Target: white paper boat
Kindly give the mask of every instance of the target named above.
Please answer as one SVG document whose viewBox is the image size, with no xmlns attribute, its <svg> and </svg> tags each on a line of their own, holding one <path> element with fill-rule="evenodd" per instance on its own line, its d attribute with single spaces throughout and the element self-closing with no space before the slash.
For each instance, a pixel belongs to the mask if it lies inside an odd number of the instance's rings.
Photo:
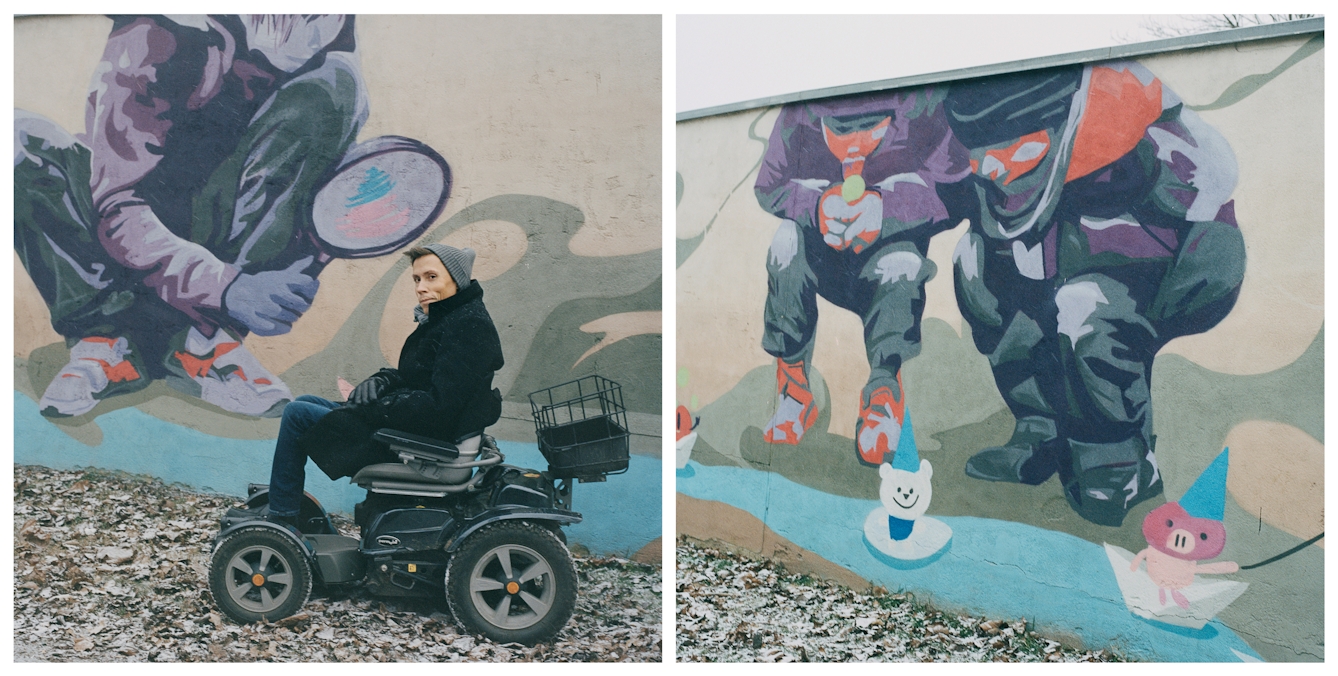
<svg viewBox="0 0 1338 676">
<path fill-rule="evenodd" d="M 889 533 L 888 512 L 881 505 L 869 513 L 864 524 L 864 533 L 869 544 L 890 557 L 903 560 L 914 560 L 923 559 L 938 553 L 952 537 L 952 530 L 946 523 L 925 515 L 915 521 L 911 534 L 904 540 L 892 540 Z"/>
<path fill-rule="evenodd" d="M 676 442 L 676 468 L 680 469 L 685 468 L 690 458 L 692 450 L 698 435 L 694 430 Z"/>
<path fill-rule="evenodd" d="M 1196 630 L 1201 628 L 1244 592 L 1249 583 L 1200 576 L 1196 575 L 1192 584 L 1180 590 L 1189 602 L 1189 608 L 1181 608 L 1167 593 L 1164 605 L 1159 598 L 1158 587 L 1147 574 L 1144 563 L 1137 570 L 1131 571 L 1130 565 L 1136 555 L 1120 547 L 1104 542 L 1105 549 L 1126 604 L 1133 614 L 1148 619 Z"/>
</svg>

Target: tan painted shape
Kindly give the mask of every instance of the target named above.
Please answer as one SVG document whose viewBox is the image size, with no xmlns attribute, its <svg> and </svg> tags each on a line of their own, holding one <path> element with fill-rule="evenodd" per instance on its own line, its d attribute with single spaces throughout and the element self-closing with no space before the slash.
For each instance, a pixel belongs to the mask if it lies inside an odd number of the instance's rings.
<svg viewBox="0 0 1338 676">
<path fill-rule="evenodd" d="M 727 115 L 677 124 L 676 167 L 683 180 L 683 196 L 676 209 L 676 237 L 682 239 L 694 238 L 702 232 L 733 189 L 738 186 L 731 199 L 748 202 L 759 211 L 752 187 L 757 177 L 753 168 L 765 150 L 765 144 L 748 137 L 748 128 L 762 111 L 755 109 Z M 754 129 L 760 138 L 768 138 L 779 115 L 779 107 L 765 113 Z M 721 216 L 715 222 L 718 227 L 727 223 Z M 739 186 L 746 173 L 749 177 Z"/>
<path fill-rule="evenodd" d="M 1226 487 L 1236 501 L 1247 513 L 1257 516 L 1270 525 L 1302 539 L 1309 539 L 1324 530 L 1324 444 L 1297 428 L 1278 422 L 1254 420 L 1236 425 L 1227 435 L 1224 445 L 1230 449 L 1230 466 Z"/>
<path fill-rule="evenodd" d="M 631 555 L 630 560 L 640 563 L 659 566 L 662 562 L 662 537 L 657 537 L 636 552 Z"/>
<path fill-rule="evenodd" d="M 1324 297 L 1323 234 L 1324 212 L 1324 145 L 1305 129 L 1320 134 L 1324 128 L 1323 88 L 1313 85 L 1323 81 L 1323 51 L 1299 62 L 1247 98 L 1222 110 L 1200 112 L 1201 117 L 1226 137 L 1237 158 L 1240 178 L 1235 191 L 1236 213 L 1246 245 L 1247 267 L 1239 298 L 1231 313 L 1211 331 L 1171 341 L 1161 353 L 1179 354 L 1204 367 L 1223 373 L 1246 375 L 1273 371 L 1294 361 L 1309 346 L 1323 323 Z M 1209 104 L 1230 84 L 1248 73 L 1268 73 L 1305 42 L 1298 38 L 1245 49 L 1224 48 L 1146 59 L 1142 62 L 1190 104 Z"/>
<path fill-rule="evenodd" d="M 604 335 L 598 343 L 590 348 L 575 363 L 580 364 L 585 358 L 621 340 L 635 335 L 656 334 L 661 333 L 662 319 L 662 311 L 640 311 L 608 315 L 589 322 L 579 327 L 585 333 L 603 333 Z"/>
<path fill-rule="evenodd" d="M 695 395 L 699 406 L 705 406 L 734 387 L 745 374 L 759 366 L 773 363 L 773 358 L 762 350 L 763 312 L 767 285 L 765 260 L 771 239 L 780 221 L 759 208 L 749 191 L 730 200 L 695 252 L 678 269 L 676 276 L 677 363 L 688 368 L 691 380 L 682 395 L 689 399 Z M 756 180 L 753 173 L 747 180 Z"/>
<path fill-rule="evenodd" d="M 360 138 L 389 134 L 413 137 L 435 148 L 452 167 L 455 189 L 443 219 L 484 198 L 505 194 L 536 195 L 575 205 L 586 217 L 571 243 L 577 255 L 614 256 L 661 249 L 661 18 L 657 15 L 615 16 L 416 16 L 360 15 L 357 20 L 359 51 L 372 110 Z"/>
<path fill-rule="evenodd" d="M 831 413 L 828 432 L 854 439 L 857 419 L 860 411 L 861 392 L 869 377 L 870 370 L 864 345 L 862 320 L 858 315 L 837 307 L 819 296 L 817 303 L 819 318 L 816 329 L 812 366 L 820 371 L 829 392 Z"/>
<path fill-rule="evenodd" d="M 788 572 L 811 575 L 836 582 L 854 589 L 868 589 L 871 585 L 868 580 L 847 569 L 797 545 L 776 533 L 749 513 L 724 503 L 693 498 L 679 493 L 676 497 L 676 519 L 678 535 L 742 550 L 746 553 L 771 559 L 783 563 Z"/>
<path fill-rule="evenodd" d="M 72 134 L 81 135 L 85 130 L 85 105 L 92 74 L 100 61 L 113 22 L 105 16 L 58 16 L 14 17 L 14 107 L 45 116 Z"/>
<path fill-rule="evenodd" d="M 367 259 L 337 259 L 330 262 L 319 277 L 320 287 L 311 307 L 294 325 L 289 333 L 266 337 L 252 334 L 246 338 L 245 344 L 267 368 L 276 373 L 282 373 L 305 358 L 322 350 L 351 316 L 354 309 L 370 289 L 396 262 L 395 255 Z"/>
<path fill-rule="evenodd" d="M 520 226 L 506 221 L 488 220 L 473 223 L 455 230 L 442 239 L 440 243 L 459 248 L 474 248 L 476 253 L 472 277 L 481 282 L 495 278 L 510 269 L 522 259 L 528 247 L 528 241 L 524 231 Z M 382 353 L 390 364 L 397 364 L 400 350 L 404 342 L 417 325 L 413 322 L 413 308 L 416 304 L 412 278 L 407 270 L 400 275 L 391 290 L 388 303 L 380 319 L 379 339 Z"/>
<path fill-rule="evenodd" d="M 14 356 L 26 360 L 33 350 L 54 343 L 63 342 L 64 338 L 52 328 L 49 308 L 15 252 L 13 256 L 14 264 Z"/>
<path fill-rule="evenodd" d="M 1216 101 L 1223 92 L 1245 75 L 1268 73 L 1285 61 L 1313 36 L 1304 36 L 1237 44 L 1200 50 L 1193 53 L 1177 52 L 1141 57 L 1136 60 L 1146 67 L 1183 100 L 1190 105 L 1205 105 Z M 1307 58 L 1322 61 L 1324 57 L 1322 51 Z M 1211 61 L 1213 67 L 1204 67 L 1205 61 Z"/>
</svg>

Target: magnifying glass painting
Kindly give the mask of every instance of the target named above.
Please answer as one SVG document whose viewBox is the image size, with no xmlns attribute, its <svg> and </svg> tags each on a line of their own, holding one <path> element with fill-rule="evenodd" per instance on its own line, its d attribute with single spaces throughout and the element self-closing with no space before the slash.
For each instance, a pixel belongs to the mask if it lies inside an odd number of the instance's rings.
<svg viewBox="0 0 1338 676">
<path fill-rule="evenodd" d="M 358 144 L 348 152 L 333 176 L 318 192 L 313 203 L 312 238 L 320 252 L 317 263 L 323 265 L 333 258 L 363 258 L 383 255 L 401 248 L 421 236 L 443 210 L 451 189 L 451 171 L 440 155 L 421 142 L 403 137 L 383 136 Z"/>
</svg>

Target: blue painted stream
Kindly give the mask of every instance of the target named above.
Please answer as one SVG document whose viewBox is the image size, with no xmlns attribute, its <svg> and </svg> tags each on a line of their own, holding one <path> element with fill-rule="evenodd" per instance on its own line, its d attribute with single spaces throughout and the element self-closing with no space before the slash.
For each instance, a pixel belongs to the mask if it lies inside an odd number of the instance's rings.
<svg viewBox="0 0 1338 676">
<path fill-rule="evenodd" d="M 830 495 L 772 473 L 748 468 L 712 466 L 691 462 L 677 473 L 677 492 L 694 498 L 722 502 L 747 512 L 783 537 L 887 589 L 909 591 L 943 609 L 960 609 L 998 619 L 1024 618 L 1041 633 L 1065 633 L 1079 637 L 1088 648 L 1111 647 L 1129 657 L 1142 660 L 1239 662 L 1263 659 L 1231 630 L 1216 619 L 1196 631 L 1146 620 L 1132 614 L 1126 606 L 1103 547 L 1070 535 L 1015 522 L 982 518 L 934 516 L 950 526 L 954 534 L 943 552 L 913 565 L 892 560 L 866 545 L 862 523 L 879 502 Z"/>
<path fill-rule="evenodd" d="M 35 401 L 16 390 L 14 410 L 14 462 L 63 469 L 93 467 L 154 476 L 169 484 L 178 483 L 203 491 L 239 496 L 245 495 L 246 484 L 267 482 L 275 444 L 273 439 L 249 440 L 219 437 L 164 421 L 133 408 L 119 409 L 96 417 L 104 439 L 94 447 L 75 440 L 40 415 Z M 632 455 L 627 473 L 609 477 L 605 483 L 577 484 L 573 491 L 573 508 L 584 515 L 584 521 L 567 529 L 569 542 L 583 544 L 594 553 L 628 556 L 661 535 L 661 460 Z M 329 511 L 351 514 L 355 504 L 363 499 L 366 493 L 346 478 L 331 482 L 314 464 L 308 461 L 306 487 Z M 508 464 L 542 469 L 548 466 L 535 443 L 498 441 Z"/>
</svg>

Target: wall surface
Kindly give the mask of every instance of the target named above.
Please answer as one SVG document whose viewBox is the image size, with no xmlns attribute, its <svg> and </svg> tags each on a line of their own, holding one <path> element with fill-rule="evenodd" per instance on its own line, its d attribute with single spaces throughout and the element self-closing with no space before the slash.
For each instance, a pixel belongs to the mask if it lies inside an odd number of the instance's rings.
<svg viewBox="0 0 1338 676">
<path fill-rule="evenodd" d="M 587 516 L 571 537 L 597 551 L 632 554 L 659 537 L 660 333 L 660 18 L 642 16 L 370 16 L 301 24 L 181 17 L 178 21 L 87 17 L 20 17 L 15 23 L 16 155 L 15 330 L 15 461 L 59 467 L 90 465 L 152 474 L 219 492 L 241 494 L 247 482 L 265 482 L 283 404 L 301 393 L 342 401 L 351 386 L 398 360 L 417 303 L 402 249 L 437 241 L 478 251 L 473 270 L 502 341 L 505 363 L 493 381 L 503 394 L 503 419 L 489 431 L 504 442 L 509 461 L 540 466 L 527 394 L 595 372 L 621 384 L 633 433 L 632 469 L 607 483 L 577 487 L 576 508 Z M 329 480 L 309 464 L 308 489 L 334 509 L 350 512 L 362 489 Z"/>
<path fill-rule="evenodd" d="M 677 134 L 677 281 L 678 529 L 683 534 L 732 543 L 820 574 L 913 591 L 943 606 L 1028 620 L 1073 642 L 1154 660 L 1324 660 L 1324 560 L 1323 521 L 1323 37 L 1318 35 L 1159 54 L 1135 62 L 1102 63 L 785 105 L 681 122 Z"/>
</svg>

